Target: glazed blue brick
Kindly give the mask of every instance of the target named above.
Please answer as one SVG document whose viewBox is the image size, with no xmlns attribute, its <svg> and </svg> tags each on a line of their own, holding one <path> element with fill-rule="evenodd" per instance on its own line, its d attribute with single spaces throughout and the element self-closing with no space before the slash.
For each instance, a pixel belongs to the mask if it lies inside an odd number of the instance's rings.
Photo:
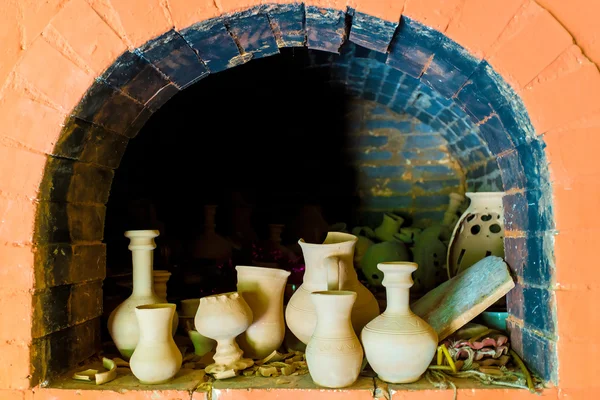
<svg viewBox="0 0 600 400">
<path fill-rule="evenodd" d="M 448 205 L 449 199 L 447 195 L 427 195 L 423 196 L 417 196 L 415 199 L 415 206 L 420 209 L 435 208 L 443 207 Z"/>
<path fill-rule="evenodd" d="M 93 123 L 113 132 L 124 134 L 136 118 L 144 109 L 143 105 L 136 102 L 119 91 L 110 86 L 100 79 L 97 79 L 88 90 L 73 111 L 71 115 L 88 122 Z"/>
<path fill-rule="evenodd" d="M 482 145 L 481 139 L 473 132 L 464 132 L 455 143 L 456 147 L 462 152 L 478 147 Z"/>
<path fill-rule="evenodd" d="M 455 178 L 457 172 L 451 168 L 447 166 L 443 165 L 428 165 L 424 166 L 414 166 L 412 171 L 413 179 L 440 179 Z"/>
<path fill-rule="evenodd" d="M 480 165 L 475 168 L 471 169 L 467 171 L 466 175 L 469 180 L 474 180 L 479 179 L 485 176 L 486 174 L 486 170 L 484 165 Z"/>
<path fill-rule="evenodd" d="M 430 124 L 433 119 L 433 116 L 425 112 L 421 111 L 416 116 L 416 118 L 426 124 Z"/>
<path fill-rule="evenodd" d="M 269 6 L 266 10 L 275 36 L 279 47 L 303 47 L 306 39 L 306 34 L 304 22 L 305 13 L 304 4 L 295 3 L 291 4 L 286 4 Z"/>
<path fill-rule="evenodd" d="M 429 48 L 434 54 L 433 59 L 421 78 L 424 83 L 438 91 L 443 97 L 450 98 L 461 88 L 478 65 L 479 61 L 469 54 L 467 50 L 437 31 L 433 31 L 430 37 Z"/>
<path fill-rule="evenodd" d="M 475 148 L 471 148 L 469 149 L 461 155 L 462 159 L 465 160 L 466 166 L 471 164 L 480 162 L 491 157 L 491 155 L 485 146 Z"/>
<path fill-rule="evenodd" d="M 148 42 L 139 49 L 147 59 L 151 62 L 177 86 L 183 89 L 196 82 L 208 75 L 209 71 L 193 50 L 177 31 L 171 30 L 157 38 Z"/>
<path fill-rule="evenodd" d="M 144 104 L 158 92 L 163 87 L 170 83 L 153 66 L 149 61 L 142 57 L 139 51 L 130 52 L 126 51 L 102 74 L 101 78 L 113 87 L 122 91 L 133 98 Z"/>
<path fill-rule="evenodd" d="M 431 135 L 413 135 L 406 137 L 405 143 L 404 145 L 406 149 L 416 148 L 418 149 L 435 148 L 446 144 L 446 140 L 445 140 L 438 134 L 433 134 Z"/>
<path fill-rule="evenodd" d="M 445 152 L 440 150 L 428 149 L 430 150 L 408 151 L 403 151 L 399 153 L 404 159 L 411 160 L 436 161 L 442 160 L 450 156 Z M 405 147 L 409 147 L 406 145 L 405 143 Z"/>
<path fill-rule="evenodd" d="M 552 282 L 552 278 L 554 273 L 554 268 L 548 256 L 553 250 L 552 240 L 544 235 L 540 236 L 516 237 L 505 237 L 506 261 L 514 272 L 523 279 L 526 284 L 540 286 L 549 288 Z"/>
<path fill-rule="evenodd" d="M 449 128 L 457 137 L 461 137 L 471 130 L 473 126 L 473 124 L 465 122 L 467 121 L 465 120 L 455 120 L 454 123 L 453 123 L 448 126 Z"/>
<path fill-rule="evenodd" d="M 540 376 L 543 380 L 556 382 L 556 368 L 557 364 L 556 349 L 556 343 L 549 339 L 538 335 L 526 328 L 522 328 L 522 341 L 523 351 L 521 355 L 527 366 Z"/>
<path fill-rule="evenodd" d="M 393 192 L 398 193 L 410 193 L 412 189 L 412 184 L 413 183 L 402 180 L 399 180 L 395 181 L 391 181 L 385 186 L 388 188 L 392 190 Z"/>
<path fill-rule="evenodd" d="M 456 188 L 461 185 L 461 181 L 458 179 L 447 179 L 449 180 L 437 181 L 418 181 L 414 183 L 414 186 L 425 192 L 434 193 L 438 192 L 443 191 L 449 188 Z M 450 201 L 446 195 L 446 202 Z"/>
<path fill-rule="evenodd" d="M 366 176 L 372 178 L 389 178 L 400 177 L 406 172 L 406 168 L 402 166 L 380 166 L 374 167 L 366 166 L 362 168 L 362 170 Z"/>
<path fill-rule="evenodd" d="M 517 281 L 512 289 L 508 292 L 506 296 L 507 306 L 507 310 L 511 316 L 523 320 L 524 318 L 524 308 L 523 291 L 523 287 L 520 282 Z M 521 340 L 516 340 L 510 344 L 513 345 L 513 349 L 518 352 L 519 351 L 518 346 L 522 345 Z M 510 322 L 509 324 L 508 322 L 507 327 L 511 328 Z M 512 334 L 511 339 L 513 339 Z"/>
<path fill-rule="evenodd" d="M 397 84 L 393 84 L 385 83 L 385 81 L 381 89 L 381 93 L 391 97 L 393 97 L 397 90 L 398 89 L 398 85 Z"/>
<path fill-rule="evenodd" d="M 147 102 L 145 106 L 152 111 L 156 111 L 175 95 L 180 91 L 174 84 L 169 84 L 161 89 Z"/>
<path fill-rule="evenodd" d="M 141 129 L 146 123 L 154 112 L 144 107 L 140 112 L 135 118 L 134 120 L 127 129 L 124 134 L 126 136 L 130 138 L 134 138 Z"/>
<path fill-rule="evenodd" d="M 246 53 L 252 54 L 252 58 L 256 59 L 280 53 L 279 48 L 274 36 L 267 16 L 259 13 L 239 18 L 235 17 L 227 20 L 228 30 L 241 49 Z"/>
<path fill-rule="evenodd" d="M 227 30 L 221 19 L 214 19 L 196 24 L 182 31 L 181 34 L 197 53 L 207 66 L 210 72 L 215 73 L 246 62 L 247 60 L 240 55 L 237 45 Z"/>
<path fill-rule="evenodd" d="M 526 178 L 516 150 L 512 150 L 498 157 L 498 162 L 503 182 L 504 189 L 508 191 L 512 189 L 521 189 L 525 187 L 525 182 Z"/>
<path fill-rule="evenodd" d="M 398 23 L 390 22 L 359 12 L 355 12 L 352 19 L 352 23 L 349 40 L 359 45 L 382 53 L 386 53 L 393 36 Z"/>
<path fill-rule="evenodd" d="M 354 158 L 360 161 L 379 161 L 388 160 L 392 158 L 392 153 L 388 151 L 371 151 L 367 152 L 363 151 L 353 152 Z"/>
<path fill-rule="evenodd" d="M 543 185 L 547 183 L 548 169 L 544 150 L 545 144 L 539 139 L 533 139 L 530 143 L 517 146 L 516 149 L 520 163 L 523 169 L 523 173 L 525 178 L 525 188 L 532 189 L 540 188 Z"/>
<path fill-rule="evenodd" d="M 500 119 L 504 127 L 510 136 L 515 145 L 521 145 L 536 137 L 533 126 L 532 126 L 526 109 L 519 96 L 516 95 L 508 99 L 509 103 L 502 107 L 497 108 L 496 112 Z"/>
<path fill-rule="evenodd" d="M 410 94 L 400 93 L 402 92 L 397 91 L 393 98 L 393 103 L 391 108 L 395 111 L 395 112 L 400 113 L 404 112 L 405 108 L 407 105 L 410 99 Z"/>
<path fill-rule="evenodd" d="M 355 145 L 359 147 L 378 147 L 387 144 L 388 140 L 387 136 L 378 136 L 362 135 L 356 138 Z"/>
<path fill-rule="evenodd" d="M 388 66 L 386 69 L 386 76 L 385 78 L 386 82 L 395 83 L 400 84 L 403 79 L 407 76 L 400 71 L 395 69 Z"/>
<path fill-rule="evenodd" d="M 363 99 L 370 101 L 375 101 L 377 97 L 377 95 L 375 91 L 373 91 L 365 89 L 363 92 Z M 368 88 L 368 85 L 367 86 Z"/>
<path fill-rule="evenodd" d="M 369 76 L 369 77 L 365 82 L 365 89 L 366 89 L 375 93 L 379 92 L 379 89 L 381 86 L 382 81 L 376 77 Z"/>
<path fill-rule="evenodd" d="M 307 45 L 309 49 L 314 49 L 321 50 L 333 53 L 338 53 L 344 39 L 345 21 L 345 13 L 338 10 L 308 6 L 305 13 L 306 17 Z"/>
<path fill-rule="evenodd" d="M 390 210 L 395 210 L 407 208 L 411 207 L 412 203 L 412 196 L 396 196 L 382 197 L 377 197 L 367 197 L 363 199 L 365 205 L 370 208 L 374 208 Z"/>
<path fill-rule="evenodd" d="M 432 124 L 427 124 L 420 122 L 422 123 L 415 124 L 414 128 L 414 132 L 419 133 L 432 133 L 436 131 L 431 125 Z"/>
<path fill-rule="evenodd" d="M 376 101 L 381 104 L 387 106 L 391 103 L 392 99 L 392 97 L 384 95 L 384 94 L 380 92 L 377 96 Z"/>
<path fill-rule="evenodd" d="M 547 189 L 541 190 L 528 190 L 522 193 L 514 193 L 503 196 L 503 203 L 505 215 L 505 226 L 507 230 L 526 232 L 532 235 L 550 230 L 554 228 L 551 209 L 551 196 Z"/>
<path fill-rule="evenodd" d="M 449 124 L 456 120 L 457 116 L 449 109 L 448 108 L 441 110 L 436 116 L 437 118 L 445 124 Z"/>
<path fill-rule="evenodd" d="M 371 119 L 366 121 L 365 128 L 369 130 L 386 129 L 394 129 L 399 130 L 403 132 L 409 132 L 411 129 L 411 121 L 400 121 L 392 119 Z"/>
<path fill-rule="evenodd" d="M 399 70 L 415 78 L 418 78 L 429 60 L 433 53 L 427 46 L 428 39 L 434 31 L 406 17 L 402 17 L 400 23 L 399 28 L 391 43 L 387 62 L 390 66 Z"/>
<path fill-rule="evenodd" d="M 513 148 L 514 144 L 497 116 L 494 116 L 479 126 L 480 134 L 486 143 L 492 154 L 497 155 Z"/>
</svg>

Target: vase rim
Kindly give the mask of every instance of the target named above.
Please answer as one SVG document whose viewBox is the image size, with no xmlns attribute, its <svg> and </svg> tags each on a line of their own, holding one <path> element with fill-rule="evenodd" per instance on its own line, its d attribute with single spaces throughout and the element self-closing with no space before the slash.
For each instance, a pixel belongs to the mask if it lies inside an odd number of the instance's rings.
<svg viewBox="0 0 600 400">
<path fill-rule="evenodd" d="M 301 237 L 298 242 L 301 246 L 314 247 L 330 246 L 333 247 L 342 244 L 354 243 L 358 241 L 358 237 L 354 235 L 349 233 L 341 232 L 329 231 L 325 239 L 322 243 L 313 243 L 307 242 Z M 330 240 L 335 240 L 337 239 L 341 239 L 340 241 L 328 242 L 326 241 Z"/>
<path fill-rule="evenodd" d="M 146 310 L 165 309 L 175 309 L 176 305 L 172 303 L 157 303 L 155 304 L 148 304 L 136 306 L 137 311 L 138 310 Z"/>
<path fill-rule="evenodd" d="M 381 262 L 376 265 L 378 269 L 383 272 L 406 271 L 415 272 L 418 268 L 418 264 L 414 262 L 402 261 L 391 261 L 389 262 Z"/>
<path fill-rule="evenodd" d="M 157 230 L 127 230 L 129 231 L 125 231 L 124 236 L 128 238 L 143 238 L 141 237 L 149 238 L 153 238 L 159 236 L 159 231 Z"/>
<path fill-rule="evenodd" d="M 270 276 L 273 277 L 287 278 L 292 272 L 282 269 L 276 268 L 263 267 L 255 266 L 237 265 L 235 268 L 238 273 L 251 272 L 256 275 Z"/>
<path fill-rule="evenodd" d="M 228 298 L 235 299 L 239 297 L 240 296 L 239 292 L 235 291 L 231 291 L 231 292 L 220 293 L 202 297 L 200 300 L 202 303 L 202 300 L 207 300 L 221 298 Z"/>
</svg>

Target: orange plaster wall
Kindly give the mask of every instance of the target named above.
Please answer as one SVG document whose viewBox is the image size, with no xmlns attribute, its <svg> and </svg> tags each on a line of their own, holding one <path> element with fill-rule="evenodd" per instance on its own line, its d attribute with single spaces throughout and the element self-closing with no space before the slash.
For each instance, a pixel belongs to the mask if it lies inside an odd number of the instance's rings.
<svg viewBox="0 0 600 400">
<path fill-rule="evenodd" d="M 557 233 L 555 237 L 556 281 L 559 337 L 559 388 L 549 396 L 570 399 L 597 399 L 600 388 L 598 361 L 600 351 L 596 334 L 600 329 L 597 307 L 600 296 L 600 271 L 595 262 L 600 241 L 600 172 L 596 158 L 600 147 L 600 74 L 595 63 L 600 61 L 599 29 L 596 20 L 600 6 L 596 0 L 349 0 L 307 0 L 306 4 L 343 9 L 348 6 L 396 22 L 402 13 L 444 32 L 479 57 L 485 57 L 522 96 L 536 130 L 545 140 L 552 179 Z M 3 3 L 0 26 L 0 217 L 0 386 L 0 398 L 33 398 L 44 392 L 18 391 L 28 387 L 29 347 L 31 340 L 31 291 L 34 286 L 32 244 L 36 198 L 46 159 L 61 131 L 61 122 L 79 100 L 94 78 L 125 49 L 137 46 L 172 27 L 182 28 L 201 20 L 261 3 L 256 0 L 8 0 Z M 485 398 L 506 398 L 505 394 L 486 392 Z"/>
</svg>

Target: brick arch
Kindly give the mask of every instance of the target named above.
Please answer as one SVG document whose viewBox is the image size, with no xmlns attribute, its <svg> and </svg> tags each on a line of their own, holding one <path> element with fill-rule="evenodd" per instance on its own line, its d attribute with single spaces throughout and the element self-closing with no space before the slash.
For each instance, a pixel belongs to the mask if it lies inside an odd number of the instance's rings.
<svg viewBox="0 0 600 400">
<path fill-rule="evenodd" d="M 0 147 L 4 164 L 0 199 L 2 256 L 6 263 L 3 287 L 1 322 L 16 327 L 2 333 L 2 349 L 8 360 L 0 368 L 0 387 L 21 388 L 29 386 L 30 360 L 50 351 L 52 344 L 36 336 L 35 310 L 47 310 L 47 290 L 62 279 L 77 279 L 78 268 L 66 268 L 59 275 L 47 274 L 52 265 L 44 265 L 45 238 L 73 239 L 73 235 L 87 243 L 98 239 L 104 207 L 98 205 L 108 194 L 101 189 L 81 191 L 79 184 L 60 185 L 61 178 L 73 182 L 102 182 L 110 178 L 112 168 L 119 160 L 115 152 L 95 153 L 80 143 L 109 143 L 116 152 L 127 144 L 121 136 L 129 134 L 177 83 L 173 78 L 146 100 L 147 92 L 128 91 L 128 75 L 116 75 L 111 86 L 96 79 L 125 48 L 152 52 L 143 44 L 175 27 L 194 48 L 183 28 L 219 14 L 247 8 L 253 4 L 229 4 L 217 10 L 211 1 L 192 6 L 183 1 L 174 0 L 143 6 L 134 1 L 113 4 L 77 1 L 36 10 L 26 8 L 28 19 L 20 22 L 14 69 L 0 71 L 8 79 L 2 89 L 2 118 L 6 131 Z M 598 192 L 583 185 L 582 178 L 595 176 L 594 164 L 576 155 L 591 156 L 588 140 L 598 125 L 593 98 L 579 96 L 598 85 L 598 70 L 573 43 L 570 35 L 544 8 L 531 1 L 482 10 L 468 1 L 461 10 L 457 2 L 421 4 L 415 1 L 382 3 L 359 1 L 348 27 L 343 4 L 336 0 L 327 11 L 307 8 L 308 47 L 332 44 L 350 28 L 350 39 L 378 51 L 389 46 L 390 54 L 400 54 L 397 67 L 407 73 L 423 68 L 421 79 L 437 90 L 436 76 L 451 74 L 453 83 L 457 102 L 472 105 L 466 108 L 480 127 L 489 124 L 490 135 L 498 134 L 493 123 L 520 130 L 516 137 L 506 136 L 513 145 L 498 152 L 500 162 L 523 174 L 503 174 L 504 183 L 519 214 L 513 220 L 533 225 L 536 236 L 521 235 L 531 227 L 514 226 L 514 247 L 537 260 L 531 249 L 546 251 L 553 238 L 537 235 L 557 227 L 557 272 L 548 284 L 557 291 L 558 319 L 568 314 L 581 324 L 588 324 L 586 315 L 575 308 L 594 296 L 596 290 L 581 276 L 594 277 L 593 273 L 582 261 L 574 273 L 567 271 L 566 261 L 581 249 L 571 243 L 590 239 L 573 229 L 592 229 L 595 221 L 582 212 L 595 209 L 586 200 Z M 572 323 L 559 325 L 560 386 L 570 388 L 583 382 L 586 375 L 574 373 L 576 355 L 585 354 Z M 476 67 L 469 71 L 469 65 L 455 65 L 437 54 L 449 51 L 445 37 L 426 25 L 443 32 L 475 55 Z M 60 148 L 73 150 L 84 162 L 109 164 L 99 172 L 59 159 L 49 159 L 47 155 L 74 158 L 55 151 Z M 77 266 L 77 258 L 84 260 L 86 250 L 102 258 L 102 248 L 71 249 L 64 260 L 66 266 Z M 108 106 L 120 107 L 128 127 L 106 126 L 112 115 Z M 171 76 L 156 61 L 142 69 L 138 79 L 157 73 L 165 79 Z M 523 297 L 552 295 L 547 286 L 534 284 L 522 291 Z M 403 48 L 402 41 L 392 42 L 393 35 L 411 34 L 420 39 L 411 49 Z M 112 102 L 95 104 L 90 93 L 105 90 Z M 552 183 L 539 170 L 547 153 Z M 190 27 L 202 38 L 202 30 L 220 20 L 214 20 Z M 68 216 L 87 215 L 91 225 L 78 225 Z M 533 337 L 532 345 L 551 352 L 548 342 Z M 136 50 L 117 60 L 135 65 Z M 283 26 L 289 21 L 284 13 L 294 13 L 294 6 L 281 7 Z M 575 139 L 576 156 L 561 149 Z M 543 135 L 550 147 L 545 151 L 534 133 Z M 413 31 L 397 27 L 400 14 L 404 15 L 404 27 L 412 25 Z M 544 211 L 553 204 L 557 212 L 555 220 Z M 581 194 L 575 202 L 566 198 L 568 191 Z M 563 290 L 587 284 L 587 292 Z M 530 197 L 549 193 L 543 186 L 550 185 L 555 196 Z M 94 109 L 93 116 L 105 116 L 101 123 L 85 113 Z M 213 32 L 203 38 L 210 41 L 220 37 Z M 61 293 L 69 302 L 73 293 Z M 242 53 L 234 62 L 245 62 Z M 218 27 L 222 34 L 232 27 Z M 527 113 L 536 131 L 529 127 Z M 79 120 L 64 116 L 86 116 Z M 541 339 L 552 336 L 542 332 Z M 237 41 L 250 40 L 243 35 Z M 553 100 L 559 91 L 561 100 Z"/>
</svg>

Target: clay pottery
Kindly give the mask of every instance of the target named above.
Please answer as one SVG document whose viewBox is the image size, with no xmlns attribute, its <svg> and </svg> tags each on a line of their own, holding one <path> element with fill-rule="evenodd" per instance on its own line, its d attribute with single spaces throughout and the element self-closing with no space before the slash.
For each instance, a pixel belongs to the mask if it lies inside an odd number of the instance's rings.
<svg viewBox="0 0 600 400">
<path fill-rule="evenodd" d="M 200 237 L 195 242 L 193 250 L 193 255 L 195 259 L 213 260 L 217 262 L 229 259 L 232 254 L 232 244 L 227 240 L 216 232 L 216 228 L 215 219 L 217 207 L 216 205 L 205 205 L 204 210 L 204 231 Z"/>
<path fill-rule="evenodd" d="M 153 276 L 154 290 L 156 295 L 160 298 L 162 303 L 168 303 L 167 296 L 167 283 L 171 275 L 170 271 L 162 270 L 153 270 Z M 177 311 L 175 311 L 173 319 L 173 326 L 172 331 L 173 335 L 175 334 L 179 323 L 179 317 Z"/>
<path fill-rule="evenodd" d="M 414 262 L 420 267 L 413 274 L 414 283 L 413 291 L 424 293 L 434 288 L 439 284 L 443 282 L 446 275 L 446 268 L 445 268 L 447 249 L 446 245 L 442 242 L 441 238 L 443 227 L 439 225 L 434 225 L 424 230 L 419 236 L 412 250 Z"/>
<path fill-rule="evenodd" d="M 404 219 L 398 215 L 393 213 L 383 213 L 382 223 L 374 230 L 376 238 L 381 241 L 390 241 L 394 240 L 394 236 L 399 230 L 404 221 Z"/>
<path fill-rule="evenodd" d="M 405 244 L 400 240 L 398 232 L 392 236 L 392 240 L 377 243 L 369 247 L 362 259 L 361 264 L 361 268 L 365 277 L 371 286 L 380 286 L 383 279 L 383 275 L 377 267 L 379 263 L 397 261 L 408 261 L 412 258 L 410 252 Z"/>
<path fill-rule="evenodd" d="M 285 325 L 283 311 L 283 297 L 286 284 L 290 272 L 279 269 L 248 266 L 236 266 L 237 274 L 237 290 L 242 296 L 252 311 L 253 321 L 246 331 L 239 336 L 238 342 L 246 357 L 261 359 L 267 356 L 280 347 L 283 341 L 285 333 Z"/>
<path fill-rule="evenodd" d="M 167 382 L 174 377 L 181 368 L 182 360 L 182 355 L 175 343 L 171 334 L 171 328 L 176 306 L 172 304 L 160 304 L 142 305 L 136 307 L 135 311 L 140 329 L 139 341 L 130 361 L 130 367 L 133 374 L 144 384 L 159 384 Z"/>
<path fill-rule="evenodd" d="M 352 308 L 358 295 L 354 292 L 333 290 L 313 292 L 311 298 L 316 310 L 317 321 L 315 329 L 306 349 L 306 359 L 310 375 L 316 384 L 328 388 L 343 388 L 351 385 L 357 380 L 362 366 L 363 352 L 360 342 L 354 331 L 351 321 Z"/>
<path fill-rule="evenodd" d="M 314 304 L 311 300 L 310 292 L 329 290 L 344 290 L 357 292 L 357 299 L 352 310 L 351 320 L 355 330 L 359 332 L 366 323 L 380 313 L 378 303 L 373 294 L 363 285 L 359 281 L 353 263 L 354 248 L 358 239 L 354 235 L 338 232 L 329 232 L 323 244 L 307 243 L 301 238 L 298 242 L 302 249 L 305 262 L 305 272 L 302 285 L 295 291 L 286 307 L 285 314 L 286 323 L 294 335 L 303 343 L 307 344 L 315 328 L 317 320 Z"/>
<path fill-rule="evenodd" d="M 447 271 L 450 279 L 470 267 L 477 262 L 490 255 L 504 258 L 504 216 L 502 200 L 504 192 L 483 192 L 479 193 L 465 193 L 471 202 L 457 223 L 451 237 L 447 255 Z"/>
<path fill-rule="evenodd" d="M 153 291 L 153 251 L 156 247 L 154 239 L 160 233 L 155 230 L 135 230 L 125 232 L 125 236 L 130 239 L 129 249 L 132 253 L 133 283 L 133 288 L 131 296 L 113 310 L 108 318 L 108 329 L 111 337 L 120 353 L 125 359 L 129 359 L 135 350 L 139 336 L 139 329 L 135 310 L 137 306 L 165 302 Z"/>
<path fill-rule="evenodd" d="M 373 238 L 375 238 L 375 233 L 371 228 L 367 227 L 355 227 L 352 232 L 358 239 L 355 247 L 354 256 L 354 265 L 359 268 L 361 268 L 362 259 L 368 248 L 374 244 Z"/>
<path fill-rule="evenodd" d="M 404 262 L 379 264 L 379 268 L 384 274 L 383 284 L 386 288 L 387 307 L 383 314 L 368 323 L 361 333 L 361 337 L 367 360 L 380 379 L 390 383 L 408 383 L 417 381 L 429 366 L 436 351 L 438 343 L 438 336 L 431 326 L 412 312 L 409 306 L 409 290 L 413 283 L 411 275 L 417 268 L 416 263 Z"/>
<path fill-rule="evenodd" d="M 253 321 L 252 311 L 241 295 L 237 292 L 226 293 L 208 296 L 201 298 L 195 319 L 195 326 L 197 331 L 204 336 L 217 341 L 217 348 L 213 358 L 215 362 L 205 368 L 205 373 L 218 373 L 230 370 L 241 370 L 253 365 L 253 360 L 246 358 L 242 358 L 243 353 L 236 341 L 236 337 L 245 331 Z"/>
</svg>

